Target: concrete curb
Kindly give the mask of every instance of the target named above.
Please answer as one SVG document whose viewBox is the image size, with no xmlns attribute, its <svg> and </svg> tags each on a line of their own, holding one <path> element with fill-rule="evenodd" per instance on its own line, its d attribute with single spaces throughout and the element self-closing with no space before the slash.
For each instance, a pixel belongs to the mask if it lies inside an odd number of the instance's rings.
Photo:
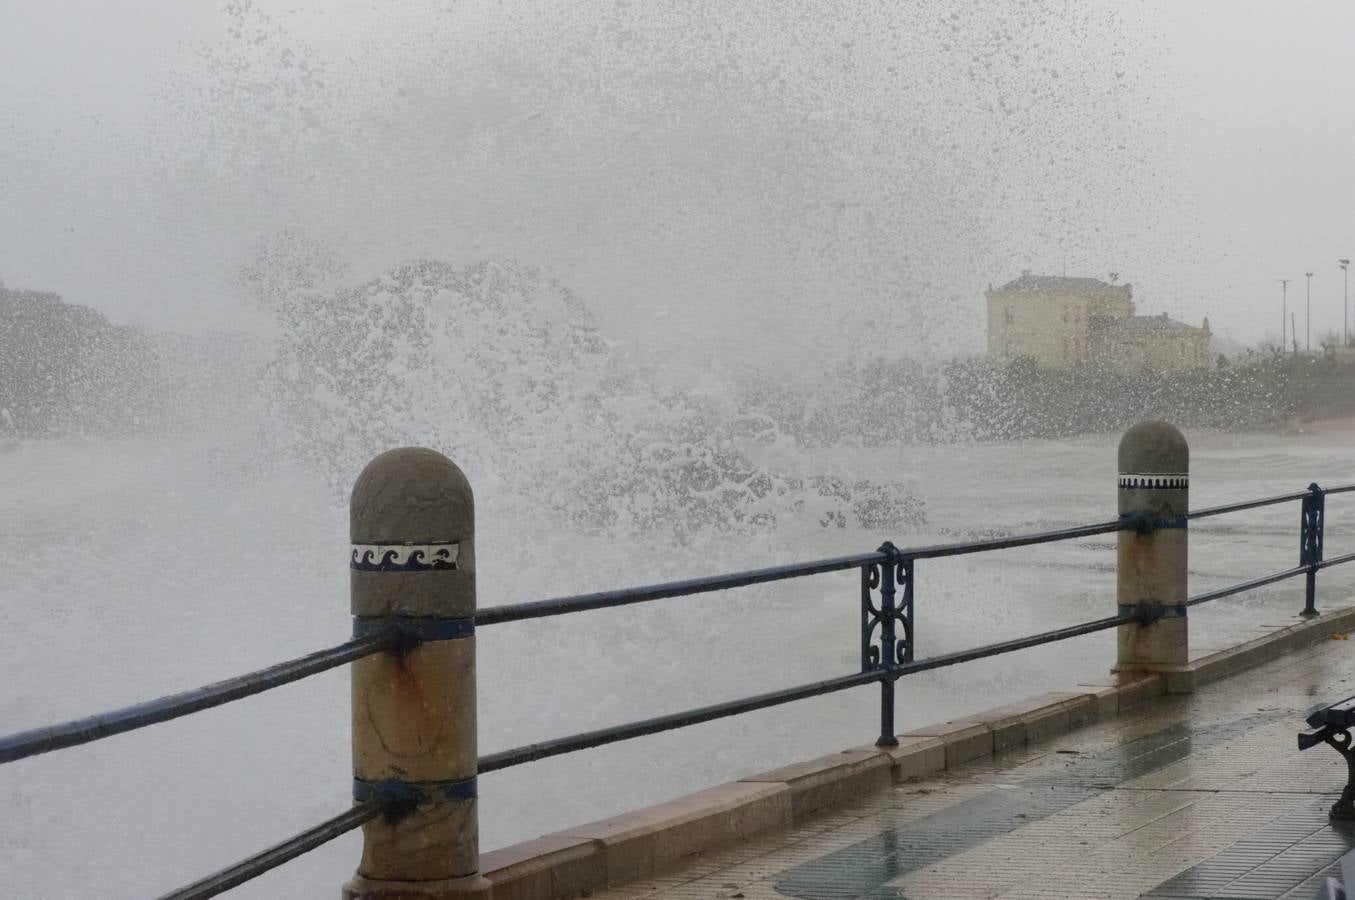
<svg viewBox="0 0 1355 900">
<path fill-rule="evenodd" d="M 799 822 L 811 814 L 862 795 L 890 786 L 893 782 L 893 759 L 878 749 L 872 747 L 832 754 L 741 779 L 739 783 L 783 783 L 791 794 L 791 821 Z"/>
<path fill-rule="evenodd" d="M 1200 686 L 1277 658 L 1299 647 L 1330 637 L 1334 634 L 1355 630 L 1355 606 L 1321 613 L 1318 617 L 1287 626 L 1278 626 L 1270 633 L 1230 648 L 1210 653 L 1181 666 L 1160 670 L 1166 681 L 1167 692 L 1173 694 L 1192 693 Z"/>
<path fill-rule="evenodd" d="M 549 836 L 593 840 L 603 854 L 608 884 L 621 884 L 644 878 L 688 856 L 716 846 L 724 845 L 792 825 L 790 789 L 784 783 L 754 783 L 732 782 L 663 803 L 563 831 Z"/>
<path fill-rule="evenodd" d="M 492 895 L 495 900 L 537 900 L 577 896 L 607 883 L 606 861 L 601 845 L 585 838 L 542 837 L 483 854 L 480 858 L 481 873 L 486 875 L 494 886 Z"/>
<path fill-rule="evenodd" d="M 904 732 L 896 748 L 861 747 L 782 767 L 674 800 L 482 854 L 481 873 L 493 883 L 494 900 L 559 900 L 646 878 L 698 853 L 726 847 L 763 833 L 788 828 L 821 811 L 900 782 L 924 778 L 971 761 L 1056 736 L 1096 720 L 1113 717 L 1136 704 L 1166 693 L 1183 693 L 1340 632 L 1355 630 L 1355 606 L 1325 613 L 1319 618 L 1279 628 L 1260 638 L 1204 656 L 1184 666 L 1150 672 L 1123 672 L 1077 685 L 1075 691 L 1048 693 L 970 716 Z"/>
</svg>

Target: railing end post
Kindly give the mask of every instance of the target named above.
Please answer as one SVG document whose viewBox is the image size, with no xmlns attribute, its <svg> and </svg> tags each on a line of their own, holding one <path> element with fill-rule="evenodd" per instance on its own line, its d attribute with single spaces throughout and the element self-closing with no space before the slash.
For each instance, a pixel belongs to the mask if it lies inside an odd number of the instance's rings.
<svg viewBox="0 0 1355 900">
<path fill-rule="evenodd" d="M 403 448 L 381 454 L 371 461 L 355 482 L 350 505 L 352 611 L 356 629 L 395 624 L 404 638 L 398 648 L 359 659 L 352 666 L 352 693 L 354 801 L 378 800 L 388 812 L 363 824 L 363 853 L 354 878 L 343 888 L 343 900 L 461 900 L 490 897 L 491 885 L 479 872 L 474 615 L 476 608 L 473 494 L 466 477 L 450 459 L 431 449 Z"/>
<path fill-rule="evenodd" d="M 1174 425 L 1160 421 L 1145 421 L 1127 429 L 1118 447 L 1117 507 L 1120 518 L 1132 522 L 1135 527 L 1117 532 L 1117 598 L 1120 614 L 1137 614 L 1139 621 L 1118 626 L 1116 671 L 1159 670 L 1185 664 L 1188 660 L 1187 577 L 1188 546 L 1189 444 Z"/>
</svg>

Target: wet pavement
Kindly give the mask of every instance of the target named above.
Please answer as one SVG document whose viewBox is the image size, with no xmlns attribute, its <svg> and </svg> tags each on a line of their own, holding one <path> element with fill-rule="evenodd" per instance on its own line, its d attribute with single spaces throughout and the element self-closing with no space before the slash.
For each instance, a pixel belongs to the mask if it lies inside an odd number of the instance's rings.
<svg viewBox="0 0 1355 900">
<path fill-rule="evenodd" d="M 1338 754 L 1324 745 L 1299 753 L 1295 739 L 1308 709 L 1355 694 L 1355 642 L 1331 639 L 1204 688 L 1194 695 L 1157 698 L 1126 710 L 1122 715 L 1010 753 L 964 765 L 933 778 L 906 783 L 830 812 L 791 830 L 697 858 L 661 877 L 593 894 L 596 900 L 724 898 L 826 900 L 945 900 L 949 898 L 1231 898 L 1312 898 L 1341 855 L 1355 847 L 1355 824 L 1332 826 L 1326 812 L 1345 782 L 1346 766 Z"/>
</svg>

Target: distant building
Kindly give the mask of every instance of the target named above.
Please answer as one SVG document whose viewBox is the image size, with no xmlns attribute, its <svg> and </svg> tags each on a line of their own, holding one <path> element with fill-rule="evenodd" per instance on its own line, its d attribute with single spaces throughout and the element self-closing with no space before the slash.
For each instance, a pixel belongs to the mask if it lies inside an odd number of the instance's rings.
<svg viewBox="0 0 1355 900">
<path fill-rule="evenodd" d="M 1066 368 L 1096 362 L 1122 372 L 1181 372 L 1210 366 L 1208 319 L 1200 329 L 1162 316 L 1136 316 L 1131 286 L 1104 282 L 1094 278 L 1031 275 L 1027 270 L 1020 278 L 985 292 L 988 310 L 988 349 L 990 357 L 1003 364 L 1027 356 L 1042 368 Z"/>
<path fill-rule="evenodd" d="M 1150 372 L 1176 372 L 1207 368 L 1211 365 L 1209 322 L 1206 317 L 1201 327 L 1195 327 L 1168 318 L 1165 313 L 1158 316 L 1134 316 L 1094 323 L 1091 358 L 1105 361 L 1113 370 L 1127 373 Z"/>
</svg>

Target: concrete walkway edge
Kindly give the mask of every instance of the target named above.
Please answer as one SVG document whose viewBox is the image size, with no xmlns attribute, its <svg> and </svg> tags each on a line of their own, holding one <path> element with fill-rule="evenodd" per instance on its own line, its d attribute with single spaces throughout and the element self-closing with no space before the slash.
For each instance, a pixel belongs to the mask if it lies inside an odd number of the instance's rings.
<svg viewBox="0 0 1355 900">
<path fill-rule="evenodd" d="M 1053 737 L 1093 721 L 1118 715 L 1121 710 L 1165 693 L 1190 693 L 1203 684 L 1232 675 L 1333 635 L 1355 629 L 1355 606 L 1325 612 L 1318 618 L 1272 628 L 1268 634 L 1227 649 L 1207 652 L 1185 664 L 1147 672 L 1117 673 L 1076 686 L 1073 691 L 1042 694 L 1020 702 L 900 734 L 896 748 L 860 747 L 775 769 L 669 801 L 482 854 L 479 869 L 492 884 L 494 900 L 557 900 L 646 878 L 702 852 L 718 850 L 761 834 L 791 827 L 821 811 L 900 782 L 926 777 L 970 761 Z"/>
</svg>

